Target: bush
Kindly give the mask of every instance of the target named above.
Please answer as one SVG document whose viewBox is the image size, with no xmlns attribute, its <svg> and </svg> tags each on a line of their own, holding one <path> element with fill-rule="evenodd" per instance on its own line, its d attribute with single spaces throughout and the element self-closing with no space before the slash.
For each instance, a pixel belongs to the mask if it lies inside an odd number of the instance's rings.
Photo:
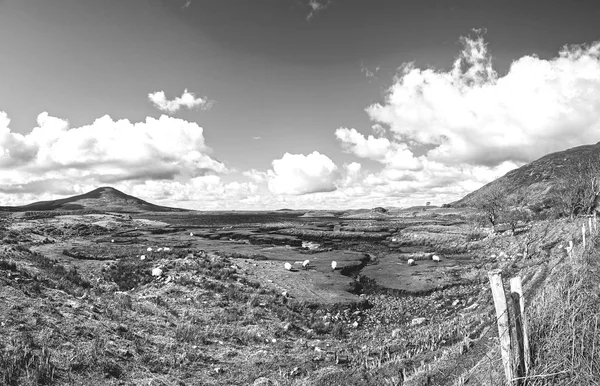
<svg viewBox="0 0 600 386">
<path fill-rule="evenodd" d="M 148 283 L 152 281 L 151 270 L 151 263 L 146 261 L 141 261 L 135 258 L 130 258 L 128 259 L 122 259 L 108 271 L 109 279 L 115 282 L 121 291 L 127 291 L 144 284 Z"/>
</svg>

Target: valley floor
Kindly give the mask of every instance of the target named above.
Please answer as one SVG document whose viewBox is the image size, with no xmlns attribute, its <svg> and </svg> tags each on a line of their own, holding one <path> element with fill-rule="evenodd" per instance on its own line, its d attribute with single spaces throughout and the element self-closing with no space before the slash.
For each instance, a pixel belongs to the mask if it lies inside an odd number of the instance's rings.
<svg viewBox="0 0 600 386">
<path fill-rule="evenodd" d="M 300 218 L 285 215 L 245 218 L 166 213 L 132 217 L 123 214 L 53 215 L 42 216 L 4 215 L 0 230 L 0 378 L 4 384 L 104 385 L 413 385 L 502 384 L 494 312 L 486 272 L 500 268 L 505 279 L 518 274 L 523 278 L 527 300 L 532 304 L 532 330 L 537 343 L 544 344 L 539 320 L 551 321 L 538 305 L 565 300 L 556 293 L 549 294 L 548 282 L 557 283 L 569 264 L 564 247 L 569 239 L 577 240 L 580 222 L 544 221 L 528 225 L 515 236 L 510 232 L 490 234 L 472 223 L 467 213 L 433 213 L 376 219 Z M 540 353 L 535 371 L 551 373 L 562 369 L 540 368 L 538 363 L 551 361 Z M 588 263 L 598 260 L 593 249 L 578 253 Z M 439 264 L 430 260 L 434 253 L 441 257 Z M 591 286 L 588 290 L 597 297 L 599 288 Z M 406 264 L 408 258 L 417 261 L 413 267 Z M 291 263 L 293 270 L 284 270 L 284 263 Z M 331 270 L 331 261 L 338 262 L 337 270 Z M 577 357 L 583 363 L 587 350 Z M 307 270 L 300 263 L 310 260 Z M 552 385 L 552 376 L 543 378 Z"/>
</svg>

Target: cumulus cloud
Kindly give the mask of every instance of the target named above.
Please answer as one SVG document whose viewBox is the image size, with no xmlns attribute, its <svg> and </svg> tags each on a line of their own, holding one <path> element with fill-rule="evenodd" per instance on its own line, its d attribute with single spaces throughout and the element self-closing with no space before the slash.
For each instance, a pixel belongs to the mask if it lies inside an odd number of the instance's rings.
<svg viewBox="0 0 600 386">
<path fill-rule="evenodd" d="M 315 151 L 309 155 L 285 153 L 281 159 L 277 159 L 272 162 L 273 169 L 269 171 L 268 178 L 268 187 L 270 191 L 277 194 L 300 195 L 321 192 L 328 192 L 336 189 L 335 182 L 338 177 L 337 167 L 329 157 Z"/>
<path fill-rule="evenodd" d="M 206 98 L 197 97 L 192 93 L 185 89 L 181 97 L 177 97 L 171 101 L 167 99 L 163 90 L 148 94 L 149 100 L 160 110 L 166 112 L 173 113 L 184 107 L 190 109 L 198 107 L 204 110 L 210 109 L 215 102 Z"/>
<path fill-rule="evenodd" d="M 329 1 L 325 2 L 324 2 L 320 0 L 309 0 L 308 5 L 310 11 L 306 18 L 306 20 L 310 20 L 318 13 L 325 9 L 329 6 Z"/>
<path fill-rule="evenodd" d="M 413 154 L 405 143 L 395 142 L 389 140 L 383 137 L 374 137 L 373 135 L 365 136 L 354 129 L 340 128 L 336 130 L 335 134 L 345 150 L 362 158 L 366 158 L 378 161 L 393 169 L 410 170 L 418 170 L 422 169 L 422 162 L 417 158 Z"/>
<path fill-rule="evenodd" d="M 159 202 L 165 205 L 184 207 L 194 209 L 213 209 L 217 210 L 232 209 L 237 209 L 238 201 L 250 198 L 256 194 L 258 188 L 256 184 L 250 182 L 246 183 L 241 183 L 236 181 L 228 182 L 224 182 L 219 175 L 209 175 L 207 176 L 199 176 L 183 182 L 163 180 L 148 181 L 126 185 L 127 190 L 135 196 L 139 196 L 154 202 Z"/>
<path fill-rule="evenodd" d="M 229 168 L 211 156 L 212 151 L 205 143 L 202 128 L 195 123 L 163 115 L 158 119 L 149 117 L 144 121 L 114 120 L 107 115 L 95 120 L 92 124 L 79 127 L 71 128 L 66 120 L 51 116 L 46 112 L 39 114 L 36 127 L 26 134 L 13 133 L 9 127 L 10 121 L 5 112 L 0 112 L 0 184 L 3 193 L 40 194 L 43 190 L 55 194 L 69 192 L 82 193 L 72 185 L 75 180 L 84 188 L 93 188 L 103 185 L 118 185 L 129 181 L 132 185 L 155 180 L 186 182 L 198 178 L 227 173 Z"/>
<path fill-rule="evenodd" d="M 556 58 L 542 59 L 535 56 L 525 56 L 514 61 L 506 75 L 500 77 L 494 69 L 491 55 L 480 31 L 475 31 L 475 36 L 461 38 L 462 49 L 449 70 L 421 69 L 410 63 L 403 65 L 387 91 L 383 102 L 369 106 L 366 110 L 373 123 L 373 135 L 362 134 L 355 129 L 340 127 L 334 133 L 344 150 L 358 157 L 378 162 L 382 168 L 362 172 L 361 178 L 340 188 L 337 193 L 352 190 L 362 192 L 361 200 L 369 196 L 374 203 L 381 199 L 404 204 L 425 201 L 440 203 L 453 201 L 516 168 L 548 153 L 598 141 L 600 134 L 600 42 L 564 47 Z"/>
<path fill-rule="evenodd" d="M 450 70 L 420 69 L 411 64 L 403 66 L 386 95 L 385 101 L 368 107 L 366 112 L 374 122 L 386 128 L 399 141 L 405 143 L 412 141 L 433 146 L 427 155 L 428 159 L 450 164 L 462 164 L 496 166 L 506 161 L 529 162 L 545 154 L 597 140 L 600 124 L 600 43 L 564 47 L 556 58 L 546 60 L 533 56 L 525 56 L 513 62 L 507 75 L 499 77 L 492 67 L 492 60 L 482 36 L 462 39 L 463 48 Z"/>
</svg>

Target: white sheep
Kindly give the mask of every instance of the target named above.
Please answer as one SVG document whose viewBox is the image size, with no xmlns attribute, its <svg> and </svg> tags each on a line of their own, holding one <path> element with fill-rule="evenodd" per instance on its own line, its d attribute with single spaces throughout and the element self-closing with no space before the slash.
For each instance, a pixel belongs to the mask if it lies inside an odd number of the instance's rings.
<svg viewBox="0 0 600 386">
<path fill-rule="evenodd" d="M 148 247 L 147 250 L 147 252 L 152 252 L 152 248 L 150 247 Z"/>
<path fill-rule="evenodd" d="M 171 248 L 167 247 L 165 247 L 164 246 L 163 251 L 167 252 L 171 251 Z"/>
<path fill-rule="evenodd" d="M 140 260 L 145 260 L 146 258 L 146 256 L 145 255 L 141 255 L 140 258 Z"/>
<path fill-rule="evenodd" d="M 438 255 L 433 255 L 432 258 L 433 261 L 436 262 L 440 262 L 441 259 L 440 258 Z"/>
<path fill-rule="evenodd" d="M 114 243 L 114 239 L 111 239 L 111 243 Z"/>
<path fill-rule="evenodd" d="M 290 263 L 286 262 L 284 265 L 284 268 L 289 271 L 292 269 L 292 265 Z"/>
<path fill-rule="evenodd" d="M 193 237 L 194 235 L 194 233 L 192 232 L 190 232 L 190 237 Z"/>
<path fill-rule="evenodd" d="M 152 269 L 152 276 L 154 276 L 158 277 L 162 276 L 163 272 L 163 270 L 159 267 L 157 267 Z"/>
<path fill-rule="evenodd" d="M 336 261 L 332 261 L 331 263 L 332 271 L 334 271 L 337 267 L 337 263 Z"/>
<path fill-rule="evenodd" d="M 409 266 L 411 266 L 415 265 L 415 260 L 413 259 L 409 259 L 407 262 Z"/>
<path fill-rule="evenodd" d="M 157 252 L 161 252 L 163 250 L 162 246 L 161 248 L 159 248 L 158 247 Z"/>
<path fill-rule="evenodd" d="M 310 260 L 306 260 L 302 263 L 302 267 L 305 269 L 307 269 L 310 262 Z"/>
</svg>

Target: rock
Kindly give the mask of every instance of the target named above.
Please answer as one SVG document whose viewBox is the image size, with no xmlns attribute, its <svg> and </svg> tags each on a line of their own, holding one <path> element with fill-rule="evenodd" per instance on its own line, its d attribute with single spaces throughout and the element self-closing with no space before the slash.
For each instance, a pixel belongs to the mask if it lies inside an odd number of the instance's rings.
<svg viewBox="0 0 600 386">
<path fill-rule="evenodd" d="M 413 326 L 417 326 L 422 324 L 426 322 L 426 318 L 422 317 L 420 317 L 412 319 L 411 325 Z"/>
<path fill-rule="evenodd" d="M 460 302 L 459 299 L 457 299 L 453 301 L 452 306 L 455 307 Z"/>
<path fill-rule="evenodd" d="M 284 297 L 288 297 L 288 292 L 286 291 L 284 291 L 280 294 Z"/>
<path fill-rule="evenodd" d="M 214 369 L 215 373 L 220 374 L 221 374 L 225 371 L 220 367 L 217 367 Z"/>
<path fill-rule="evenodd" d="M 299 376 L 301 373 L 301 371 L 299 367 L 297 367 L 293 368 L 290 372 L 290 376 Z"/>
<path fill-rule="evenodd" d="M 402 330 L 398 328 L 399 329 L 394 329 L 392 332 L 392 338 L 398 338 L 402 332 Z"/>
<path fill-rule="evenodd" d="M 128 329 L 127 325 L 123 324 L 119 324 L 116 328 L 117 331 L 122 332 L 127 332 L 128 330 Z"/>
<path fill-rule="evenodd" d="M 336 356 L 336 364 L 341 364 L 348 363 L 349 359 L 347 354 L 343 354 L 337 353 Z"/>
<path fill-rule="evenodd" d="M 282 328 L 283 328 L 283 330 L 287 332 L 288 331 L 294 330 L 297 327 L 292 323 L 288 322 L 284 324 Z"/>
<path fill-rule="evenodd" d="M 351 325 L 355 328 L 358 328 L 359 324 L 358 321 L 353 321 L 355 322 Z"/>
<path fill-rule="evenodd" d="M 275 386 L 278 384 L 268 378 L 264 377 L 262 377 L 257 379 L 253 382 L 252 386 Z"/>
</svg>

